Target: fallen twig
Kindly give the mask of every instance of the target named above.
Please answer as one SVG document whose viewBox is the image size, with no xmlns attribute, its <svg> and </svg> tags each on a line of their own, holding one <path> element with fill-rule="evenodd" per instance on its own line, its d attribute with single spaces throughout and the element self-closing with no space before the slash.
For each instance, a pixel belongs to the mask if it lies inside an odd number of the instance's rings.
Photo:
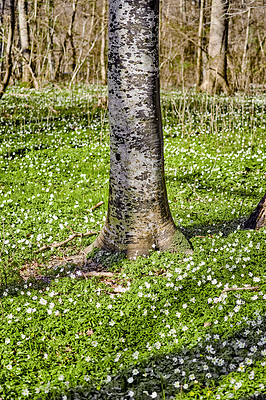
<svg viewBox="0 0 266 400">
<path fill-rule="evenodd" d="M 67 228 L 73 233 L 71 234 L 75 234 L 74 230 L 70 227 L 68 225 Z"/>
<path fill-rule="evenodd" d="M 124 293 L 130 289 L 130 287 L 127 287 L 125 288 L 120 285 L 119 286 L 113 287 L 113 291 L 116 293 Z"/>
<path fill-rule="evenodd" d="M 1 298 L 0 300 L 1 309 L 2 315 L 2 323 L 4 319 L 4 317 L 3 308 Z"/>
<path fill-rule="evenodd" d="M 9 93 L 10 96 L 21 97 L 28 97 L 31 95 L 29 94 L 15 93 Z"/>
<path fill-rule="evenodd" d="M 58 111 L 54 109 L 51 105 L 48 105 L 48 107 L 53 113 L 58 114 Z"/>
<path fill-rule="evenodd" d="M 86 280 L 87 280 L 87 276 L 85 275 L 83 271 L 81 271 L 82 274 L 85 279 Z"/>
<path fill-rule="evenodd" d="M 5 229 L 4 220 L 2 217 L 3 231 L 3 240 L 2 238 L 3 243 L 2 248 L 0 254 L 0 259 L 2 254 L 2 253 L 4 249 L 5 239 Z"/>
<path fill-rule="evenodd" d="M 114 274 L 110 272 L 100 271 L 90 271 L 86 272 L 83 272 L 84 277 L 90 276 L 92 277 L 96 276 L 97 277 L 113 277 L 114 275 Z"/>
<path fill-rule="evenodd" d="M 101 201 L 89 209 L 89 211 L 93 211 L 98 207 L 100 206 L 105 202 Z"/>
<path fill-rule="evenodd" d="M 70 241 L 74 239 L 76 237 L 80 237 L 91 236 L 99 234 L 99 231 L 88 231 L 90 232 L 83 233 L 75 232 L 67 239 L 61 242 L 55 243 L 50 244 L 52 245 L 45 245 L 38 249 L 39 250 L 34 251 L 34 253 L 38 253 L 39 252 L 48 250 L 52 248 L 57 248 L 62 246 L 66 244 Z"/>
<path fill-rule="evenodd" d="M 238 287 L 234 288 L 225 288 L 222 292 L 218 299 L 216 300 L 214 304 L 211 308 L 213 308 L 216 304 L 222 300 L 222 297 L 224 293 L 231 291 L 237 291 L 246 290 L 257 291 L 259 288 L 259 286 L 253 286 L 255 287 L 249 286 L 244 286 L 246 287 L 236 288 Z"/>
</svg>

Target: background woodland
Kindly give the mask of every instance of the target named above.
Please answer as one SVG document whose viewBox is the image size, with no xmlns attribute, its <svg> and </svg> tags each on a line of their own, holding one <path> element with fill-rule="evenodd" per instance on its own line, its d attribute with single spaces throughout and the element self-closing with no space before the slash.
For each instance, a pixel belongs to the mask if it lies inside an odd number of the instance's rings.
<svg viewBox="0 0 266 400">
<path fill-rule="evenodd" d="M 108 4 L 107 0 L 0 0 L 0 81 L 3 88 L 8 83 L 12 84 L 23 81 L 27 85 L 31 85 L 38 89 L 50 82 L 58 83 L 62 82 L 71 84 L 82 82 L 92 84 L 106 84 L 107 56 Z M 200 85 L 205 74 L 208 61 L 208 49 L 212 0 L 161 0 L 160 36 L 160 64 L 161 84 L 163 88 L 187 88 Z M 235 0 L 230 2 L 227 15 L 228 26 L 227 74 L 231 91 L 261 92 L 265 87 L 265 62 L 266 0 Z"/>
</svg>

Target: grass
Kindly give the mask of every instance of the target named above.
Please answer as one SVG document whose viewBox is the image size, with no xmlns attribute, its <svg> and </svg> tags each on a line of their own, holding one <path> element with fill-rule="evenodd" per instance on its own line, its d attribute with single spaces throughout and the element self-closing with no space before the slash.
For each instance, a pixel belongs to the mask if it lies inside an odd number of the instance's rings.
<svg viewBox="0 0 266 400">
<path fill-rule="evenodd" d="M 12 87 L 1 101 L 0 150 L 1 265 L 0 269 L 1 317 L 0 336 L 0 400 L 27 399 L 182 399 L 266 399 L 265 320 L 265 272 L 266 230 L 242 231 L 243 222 L 265 192 L 265 97 L 209 97 L 191 92 L 185 93 L 174 92 L 163 94 L 166 180 L 170 205 L 175 221 L 192 241 L 195 253 L 188 257 L 178 254 L 151 252 L 149 257 L 130 261 L 116 255 L 96 253 L 86 269 L 66 263 L 67 258 L 92 242 L 93 237 L 76 238 L 63 247 L 49 251 L 37 252 L 43 245 L 66 240 L 72 231 L 84 233 L 91 230 L 100 230 L 106 214 L 108 190 L 108 129 L 104 89 L 78 86 L 71 91 L 51 87 L 41 92 Z M 95 267 L 110 272 L 109 276 L 88 276 L 87 269 Z M 228 289 L 245 287 L 256 289 L 224 291 Z M 102 200 L 103 205 L 93 209 Z"/>
</svg>

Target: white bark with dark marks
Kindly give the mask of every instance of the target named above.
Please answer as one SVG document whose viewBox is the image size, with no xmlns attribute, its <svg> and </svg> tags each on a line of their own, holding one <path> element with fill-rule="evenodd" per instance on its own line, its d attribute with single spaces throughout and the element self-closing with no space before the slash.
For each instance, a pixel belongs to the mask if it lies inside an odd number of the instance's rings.
<svg viewBox="0 0 266 400">
<path fill-rule="evenodd" d="M 106 222 L 99 236 L 90 248 L 96 247 L 110 251 L 125 252 L 129 258 L 148 253 L 151 249 L 186 251 L 190 250 L 190 245 L 186 238 L 178 231 L 173 221 L 168 203 L 164 175 L 163 139 L 160 104 L 158 39 L 159 17 L 159 0 L 109 0 L 109 53 L 108 78 L 109 100 L 110 144 L 110 180 L 108 213 Z"/>
</svg>

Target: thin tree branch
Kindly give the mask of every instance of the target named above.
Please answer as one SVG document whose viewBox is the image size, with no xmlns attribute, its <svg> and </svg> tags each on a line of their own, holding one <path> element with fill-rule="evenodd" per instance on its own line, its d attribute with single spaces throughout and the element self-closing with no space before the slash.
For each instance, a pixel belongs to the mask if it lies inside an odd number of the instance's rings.
<svg viewBox="0 0 266 400">
<path fill-rule="evenodd" d="M 4 220 L 2 217 L 3 229 L 3 243 L 2 248 L 0 254 L 0 258 L 4 249 L 5 239 L 5 229 L 4 224 Z"/>
<path fill-rule="evenodd" d="M 1 311 L 2 313 L 2 321 L 3 323 L 4 316 L 2 302 L 0 298 Z"/>
<path fill-rule="evenodd" d="M 225 288 L 222 292 L 218 299 L 216 300 L 214 305 L 210 308 L 213 308 L 218 302 L 222 301 L 223 298 L 222 297 L 224 293 L 231 291 L 240 291 L 245 290 L 243 291 L 247 290 L 256 291 L 259 289 L 259 286 L 253 286 L 255 287 L 249 286 L 244 286 L 246 287 L 236 288 Z"/>
<path fill-rule="evenodd" d="M 89 271 L 87 272 L 83 272 L 83 274 L 85 278 L 88 277 L 113 277 L 114 275 L 114 273 L 102 271 Z"/>
<path fill-rule="evenodd" d="M 89 209 L 89 211 L 93 211 L 98 207 L 100 206 L 105 202 L 101 201 Z"/>
<path fill-rule="evenodd" d="M 77 237 L 81 237 L 97 235 L 100 232 L 98 231 L 88 231 L 90 232 L 83 233 L 75 232 L 67 239 L 61 242 L 53 243 L 50 245 L 45 245 L 38 249 L 39 250 L 34 251 L 34 253 L 38 253 L 39 252 L 48 250 L 52 248 L 57 248 L 62 246 L 66 244 L 72 240 Z"/>
<path fill-rule="evenodd" d="M 69 87 L 70 89 L 72 85 L 76 77 L 76 76 L 81 68 L 85 62 L 87 58 L 93 49 L 95 45 L 101 36 L 102 32 L 103 29 L 105 29 L 106 25 L 106 23 L 104 26 L 101 30 L 97 35 L 94 40 L 86 55 L 83 59 L 76 67 L 73 73 L 73 75 L 69 85 Z"/>
</svg>

